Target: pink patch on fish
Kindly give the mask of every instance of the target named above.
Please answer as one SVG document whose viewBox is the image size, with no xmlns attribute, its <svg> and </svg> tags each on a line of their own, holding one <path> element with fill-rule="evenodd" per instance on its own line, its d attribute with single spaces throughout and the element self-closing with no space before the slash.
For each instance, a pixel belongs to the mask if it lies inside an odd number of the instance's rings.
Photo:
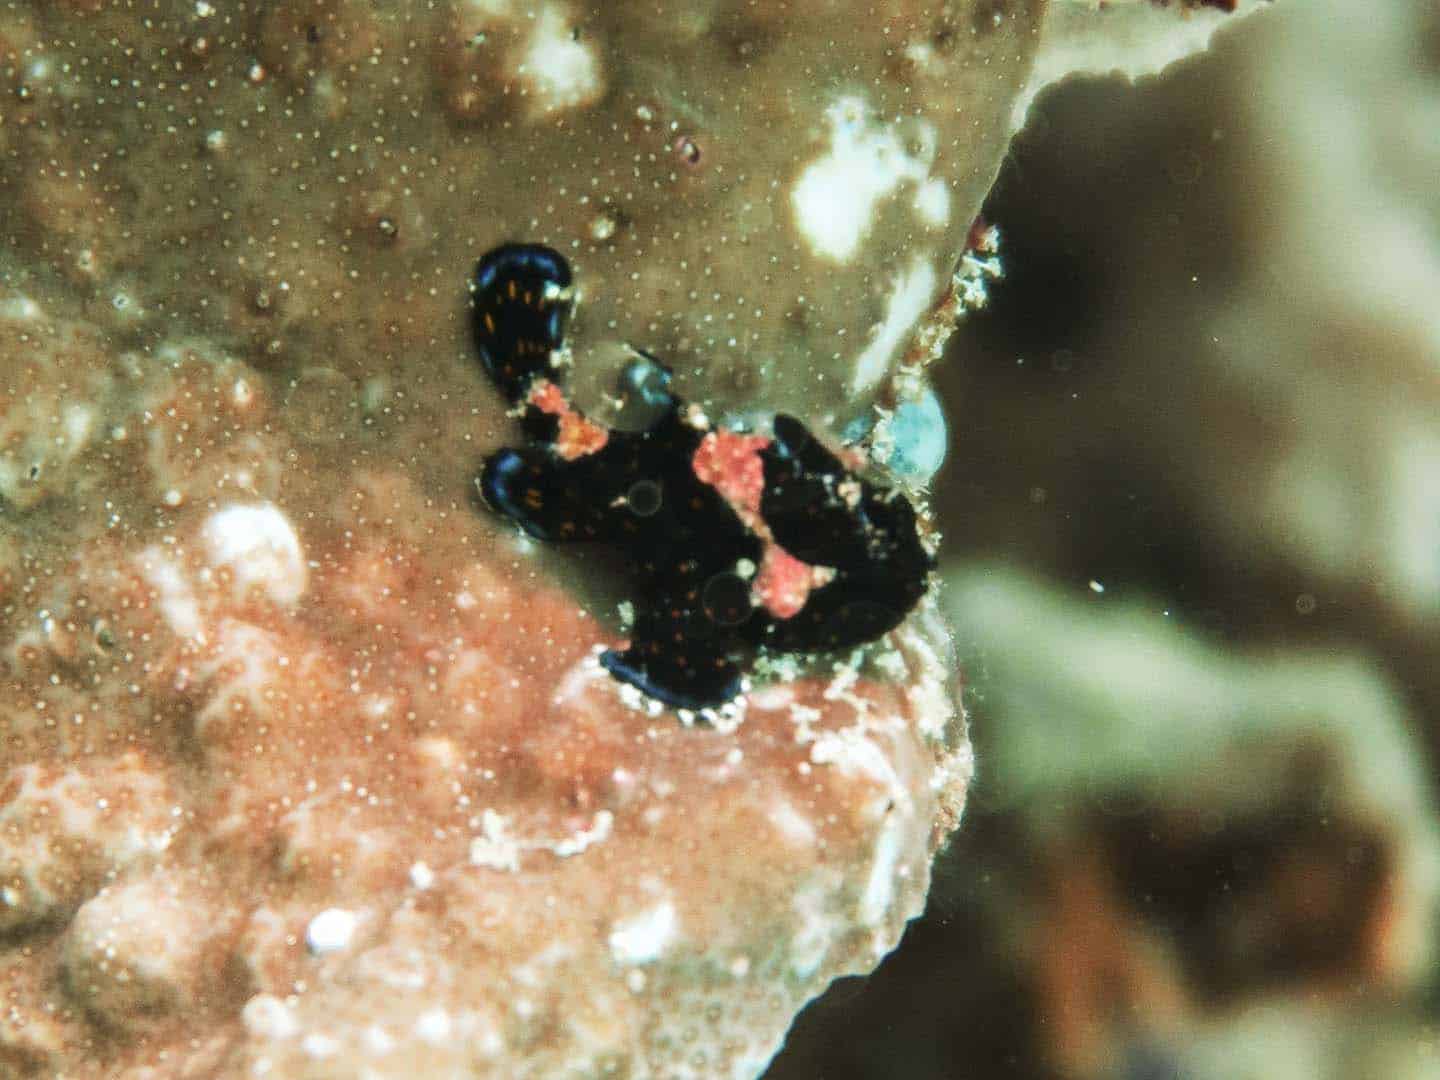
<svg viewBox="0 0 1440 1080">
<path fill-rule="evenodd" d="M 608 443 L 608 432 L 572 408 L 559 386 L 543 378 L 532 385 L 527 401 L 542 412 L 557 417 L 559 421 L 559 430 L 554 443 L 555 449 L 564 460 L 571 461 L 602 449 Z"/>
<path fill-rule="evenodd" d="M 777 544 L 766 544 L 761 566 L 753 589 L 754 598 L 776 618 L 788 619 L 801 611 L 815 582 L 814 567 L 794 557 Z"/>
<path fill-rule="evenodd" d="M 771 443 L 767 437 L 719 430 L 706 435 L 692 458 L 692 467 L 696 478 L 713 487 L 739 512 L 758 516 L 764 484 L 764 470 L 760 452 Z"/>
<path fill-rule="evenodd" d="M 562 415 L 570 410 L 569 404 L 559 386 L 545 378 L 533 382 L 529 392 L 528 401 L 543 412 L 552 415 Z"/>
</svg>

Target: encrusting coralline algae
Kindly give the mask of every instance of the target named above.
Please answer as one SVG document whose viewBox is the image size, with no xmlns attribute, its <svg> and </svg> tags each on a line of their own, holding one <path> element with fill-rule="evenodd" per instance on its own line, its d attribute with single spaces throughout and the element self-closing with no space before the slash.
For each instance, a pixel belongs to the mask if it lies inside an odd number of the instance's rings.
<svg viewBox="0 0 1440 1080">
<path fill-rule="evenodd" d="M 480 0 L 462 4 L 106 4 L 5 4 L 0 31 L 0 999 L 0 1072 L 24 1076 L 756 1076 L 802 1004 L 840 974 L 870 969 L 924 902 L 931 855 L 958 820 L 972 766 L 944 630 L 929 600 L 865 662 L 838 656 L 798 677 L 759 679 L 734 724 L 692 727 L 620 693 L 594 657 L 624 637 L 609 615 L 582 602 L 586 565 L 549 559 L 469 504 L 472 473 L 510 426 L 469 352 L 464 279 L 479 253 L 507 239 L 549 242 L 585 272 L 572 335 L 576 368 L 602 369 L 627 344 L 664 356 L 686 396 L 718 415 L 784 407 L 835 431 L 876 402 L 887 409 L 918 319 L 945 306 L 950 272 L 1009 136 L 1043 3 L 577 5 Z"/>
</svg>

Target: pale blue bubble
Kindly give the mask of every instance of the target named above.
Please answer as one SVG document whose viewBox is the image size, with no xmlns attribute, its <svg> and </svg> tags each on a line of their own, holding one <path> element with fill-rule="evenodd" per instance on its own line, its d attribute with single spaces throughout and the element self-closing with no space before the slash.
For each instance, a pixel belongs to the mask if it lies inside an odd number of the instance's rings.
<svg viewBox="0 0 1440 1080">
<path fill-rule="evenodd" d="M 894 450 L 888 465 L 899 476 L 918 482 L 928 481 L 939 469 L 945 458 L 948 446 L 948 428 L 940 400 L 933 390 L 927 389 L 918 400 L 906 402 L 899 406 L 892 420 L 892 434 Z"/>
<path fill-rule="evenodd" d="M 902 403 L 891 416 L 888 442 L 892 448 L 885 466 L 899 478 L 915 484 L 925 484 L 939 469 L 945 458 L 948 446 L 948 428 L 940 400 L 933 390 L 927 388 L 919 398 Z M 867 413 L 851 421 L 844 430 L 842 437 L 847 444 L 857 443 L 870 434 L 875 422 L 874 413 Z"/>
</svg>

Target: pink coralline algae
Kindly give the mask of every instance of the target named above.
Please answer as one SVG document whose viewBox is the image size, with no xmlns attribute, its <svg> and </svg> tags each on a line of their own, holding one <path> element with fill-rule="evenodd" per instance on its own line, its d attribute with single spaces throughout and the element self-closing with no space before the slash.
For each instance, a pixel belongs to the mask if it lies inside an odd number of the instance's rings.
<svg viewBox="0 0 1440 1080">
<path fill-rule="evenodd" d="M 40 475 L 11 480 L 0 544 L 3 775 L 0 780 L 0 1066 L 15 1076 L 275 1076 L 498 1075 L 751 1076 L 763 1069 L 795 1011 L 837 975 L 871 968 L 923 902 L 931 855 L 957 820 L 972 766 L 942 629 L 929 601 L 862 663 L 847 655 L 813 668 L 770 671 L 722 727 L 691 726 L 632 700 L 597 664 L 596 647 L 620 644 L 621 631 L 595 616 L 506 529 L 469 506 L 467 461 L 430 469 L 433 431 L 484 432 L 465 405 L 437 423 L 425 412 L 474 398 L 462 363 L 426 386 L 428 406 L 399 394 L 346 428 L 355 399 L 340 378 L 277 380 L 203 342 L 173 341 L 145 355 L 114 353 L 77 318 L 11 292 L 2 317 L 9 461 L 42 460 Z"/>
<path fill-rule="evenodd" d="M 298 465 L 278 501 L 241 493 L 168 506 L 159 483 L 154 508 L 66 545 L 10 538 L 5 549 L 5 778 L 0 793 L 0 975 L 6 988 L 0 1060 L 22 1075 L 338 1075 L 476 1072 L 485 1075 L 747 1075 L 764 1064 L 792 1011 L 838 972 L 867 969 L 890 945 L 924 893 L 930 854 L 957 814 L 970 762 L 946 699 L 948 672 L 927 613 L 892 638 L 880 682 L 845 665 L 757 691 L 733 731 L 683 727 L 671 714 L 635 712 L 596 663 L 590 643 L 616 640 L 560 589 L 541 580 L 517 544 L 477 520 L 462 500 L 439 502 L 403 472 L 378 466 L 341 476 L 281 437 L 280 457 Z M 102 443 L 142 474 L 150 445 L 219 438 L 198 417 L 237 397 L 236 375 L 217 365 L 201 380 L 181 360 L 154 368 L 137 398 L 190 402 L 190 411 L 108 414 L 100 423 L 135 433 Z M 242 406 L 262 416 L 271 402 L 255 387 Z M 43 315 L 27 325 L 38 343 L 55 337 Z"/>
</svg>

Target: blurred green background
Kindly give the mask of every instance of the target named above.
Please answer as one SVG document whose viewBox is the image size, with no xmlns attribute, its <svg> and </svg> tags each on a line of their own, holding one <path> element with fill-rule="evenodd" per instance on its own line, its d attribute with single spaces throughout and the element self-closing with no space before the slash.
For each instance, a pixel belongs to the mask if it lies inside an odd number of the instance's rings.
<svg viewBox="0 0 1440 1080">
<path fill-rule="evenodd" d="M 1118 77 L 1074 80 L 1040 96 L 985 209 L 1002 231 L 1006 278 L 957 334 L 936 378 L 951 421 L 949 460 L 933 486 L 946 544 L 946 603 L 955 627 L 981 768 L 962 829 L 940 862 L 929 911 L 875 976 L 840 984 L 801 1017 L 769 1080 L 1009 1077 L 1105 1080 L 1409 1080 L 1440 1075 L 1433 953 L 1439 867 L 1434 785 L 1440 700 L 1440 6 L 1407 0 L 1362 5 L 1310 0 L 1282 4 L 1224 30 L 1211 51 L 1133 86 Z"/>
</svg>

